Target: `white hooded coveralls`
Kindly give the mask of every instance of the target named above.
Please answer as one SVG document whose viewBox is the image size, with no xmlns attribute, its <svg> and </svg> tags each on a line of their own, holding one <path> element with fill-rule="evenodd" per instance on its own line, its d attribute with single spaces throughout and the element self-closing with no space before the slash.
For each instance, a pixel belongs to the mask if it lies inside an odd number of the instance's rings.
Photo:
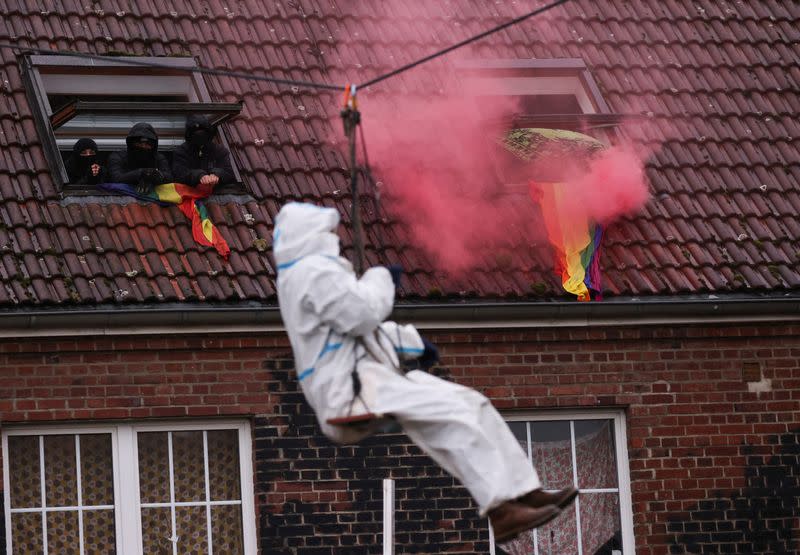
<svg viewBox="0 0 800 555">
<path fill-rule="evenodd" d="M 372 267 L 358 279 L 349 261 L 339 256 L 339 239 L 335 233 L 340 215 L 333 209 L 295 202 L 283 206 L 276 219 L 273 237 L 273 249 L 278 271 L 277 287 L 281 315 L 292 346 L 301 389 L 315 412 L 323 433 L 336 443 L 353 443 L 375 432 L 375 427 L 354 428 L 328 425 L 327 419 L 368 412 L 392 415 L 412 441 L 465 486 L 478 504 L 482 515 L 507 500 L 516 498 L 541 486 L 537 474 L 505 422 L 486 397 L 469 388 L 443 380 L 419 370 L 401 372 L 398 358 L 416 358 L 423 353 L 423 343 L 414 326 L 385 321 L 392 311 L 395 289 L 389 271 L 383 267 Z M 355 364 L 362 384 L 361 398 L 354 402 L 352 371 Z"/>
</svg>

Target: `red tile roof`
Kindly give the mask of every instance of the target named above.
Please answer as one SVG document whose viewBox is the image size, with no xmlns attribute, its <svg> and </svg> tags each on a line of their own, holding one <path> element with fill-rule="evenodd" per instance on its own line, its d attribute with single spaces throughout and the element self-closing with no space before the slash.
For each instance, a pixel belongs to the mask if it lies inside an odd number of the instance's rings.
<svg viewBox="0 0 800 555">
<path fill-rule="evenodd" d="M 609 227 L 602 262 L 608 296 L 660 296 L 676 294 L 790 292 L 800 290 L 800 187 L 800 121 L 800 4 L 783 1 L 691 3 L 668 0 L 633 0 L 623 3 L 576 0 L 547 14 L 547 26 L 533 20 L 484 40 L 469 50 L 474 58 L 583 58 L 613 111 L 636 105 L 658 124 L 645 140 L 662 145 L 647 167 L 653 195 L 642 214 Z M 229 264 L 193 242 L 188 224 L 176 208 L 159 208 L 108 197 L 62 197 L 50 176 L 13 51 L 0 48 L 0 306 L 208 301 L 276 303 L 270 254 L 272 219 L 284 199 L 313 200 L 339 207 L 346 221 L 349 207 L 343 157 L 328 137 L 339 136 L 338 95 L 209 75 L 205 80 L 216 101 L 244 101 L 243 115 L 227 125 L 231 147 L 253 199 L 222 197 L 209 203 L 209 213 L 232 248 Z M 487 28 L 536 2 L 411 1 L 360 2 L 297 0 L 266 4 L 259 2 L 178 2 L 104 3 L 104 9 L 89 9 L 97 4 L 64 0 L 56 11 L 46 11 L 38 4 L 0 0 L 0 42 L 102 54 L 114 51 L 156 56 L 194 55 L 202 66 L 338 84 L 367 79 Z M 369 264 L 403 262 L 409 274 L 404 292 L 408 298 L 471 297 L 565 298 L 552 271 L 552 258 L 546 245 L 515 253 L 513 268 L 502 257 L 453 283 L 443 284 L 421 254 L 404 243 L 402 230 L 366 209 Z M 374 88 L 377 95 L 392 90 L 430 91 L 437 86 L 437 73 L 453 69 L 445 58 Z M 343 233 L 349 251 L 349 231 Z"/>
</svg>

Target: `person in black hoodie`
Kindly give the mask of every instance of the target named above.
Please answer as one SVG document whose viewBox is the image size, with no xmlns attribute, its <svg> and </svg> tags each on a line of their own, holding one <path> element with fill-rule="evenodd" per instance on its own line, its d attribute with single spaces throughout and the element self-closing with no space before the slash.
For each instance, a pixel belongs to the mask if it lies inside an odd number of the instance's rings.
<svg viewBox="0 0 800 555">
<path fill-rule="evenodd" d="M 137 123 L 131 128 L 126 139 L 127 150 L 113 153 L 109 158 L 108 164 L 110 181 L 116 183 L 125 183 L 136 186 L 137 192 L 144 194 L 149 193 L 154 186 L 172 181 L 169 163 L 166 157 L 158 151 L 158 137 L 152 125 L 145 123 Z"/>
<path fill-rule="evenodd" d="M 185 133 L 185 142 L 175 149 L 173 160 L 173 174 L 176 182 L 195 187 L 201 184 L 213 187 L 233 182 L 235 178 L 231 163 L 228 149 L 214 142 L 214 130 L 207 117 L 200 115 L 192 115 L 187 118 Z"/>
<path fill-rule="evenodd" d="M 81 138 L 73 146 L 72 153 L 65 163 L 65 165 L 70 183 L 95 185 L 104 182 L 105 178 L 105 168 L 98 163 L 97 153 L 98 149 L 96 142 L 89 138 Z"/>
</svg>

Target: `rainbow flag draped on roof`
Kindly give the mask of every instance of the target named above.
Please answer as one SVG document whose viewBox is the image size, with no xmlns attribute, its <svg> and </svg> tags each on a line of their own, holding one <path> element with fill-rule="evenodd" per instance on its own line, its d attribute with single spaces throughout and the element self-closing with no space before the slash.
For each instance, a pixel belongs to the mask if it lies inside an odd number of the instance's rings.
<svg viewBox="0 0 800 555">
<path fill-rule="evenodd" d="M 192 233 L 193 237 L 197 243 L 206 246 L 214 247 L 226 261 L 230 253 L 230 249 L 227 243 L 218 230 L 211 221 L 202 200 L 210 195 L 213 188 L 209 186 L 199 185 L 195 188 L 184 184 L 176 183 L 159 184 L 146 194 L 137 192 L 134 186 L 122 183 L 105 183 L 97 185 L 99 189 L 123 194 L 150 202 L 154 202 L 164 206 L 177 205 L 187 218 L 191 219 Z"/>
<path fill-rule="evenodd" d="M 606 145 L 592 137 L 572 131 L 548 129 L 525 128 L 508 131 L 499 141 L 507 150 L 526 163 L 531 175 L 545 177 L 531 180 L 529 190 L 532 199 L 540 205 L 547 234 L 555 255 L 555 271 L 560 277 L 564 290 L 575 295 L 579 301 L 591 301 L 593 290 L 595 300 L 602 300 L 602 281 L 599 263 L 604 228 L 599 224 L 590 220 L 581 203 L 579 192 L 570 190 L 565 183 L 559 181 L 559 177 L 587 162 L 591 157 L 605 149 Z"/>
<path fill-rule="evenodd" d="M 601 225 L 584 219 L 576 218 L 571 206 L 576 200 L 565 193 L 565 189 L 562 183 L 543 182 L 530 182 L 531 197 L 537 199 L 540 205 L 548 237 L 555 254 L 555 272 L 560 275 L 564 290 L 577 296 L 578 301 L 588 301 L 592 299 L 590 290 L 595 291 L 595 300 L 601 300 L 602 283 L 599 262 L 603 229 Z"/>
</svg>

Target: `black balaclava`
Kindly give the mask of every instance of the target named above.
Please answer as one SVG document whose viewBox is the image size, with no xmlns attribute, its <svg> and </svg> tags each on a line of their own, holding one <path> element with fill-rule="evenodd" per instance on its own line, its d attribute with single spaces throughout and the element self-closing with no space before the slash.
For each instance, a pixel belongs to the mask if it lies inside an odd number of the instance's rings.
<svg viewBox="0 0 800 555">
<path fill-rule="evenodd" d="M 157 135 L 153 127 L 147 123 L 137 123 L 131 129 L 126 140 L 129 163 L 136 167 L 156 167 L 156 159 L 158 142 Z M 140 149 L 134 145 L 142 140 L 146 140 L 152 144 L 153 148 L 149 150 Z"/>
<path fill-rule="evenodd" d="M 83 138 L 74 143 L 72 159 L 75 166 L 81 173 L 89 173 L 91 166 L 97 162 L 97 153 L 98 149 L 95 141 L 89 138 Z M 90 149 L 95 153 L 86 157 L 80 154 L 86 149 Z"/>
<path fill-rule="evenodd" d="M 213 129 L 207 117 L 202 115 L 192 115 L 187 118 L 185 133 L 186 140 L 191 146 L 197 150 L 201 150 L 209 144 L 213 138 Z"/>
</svg>

